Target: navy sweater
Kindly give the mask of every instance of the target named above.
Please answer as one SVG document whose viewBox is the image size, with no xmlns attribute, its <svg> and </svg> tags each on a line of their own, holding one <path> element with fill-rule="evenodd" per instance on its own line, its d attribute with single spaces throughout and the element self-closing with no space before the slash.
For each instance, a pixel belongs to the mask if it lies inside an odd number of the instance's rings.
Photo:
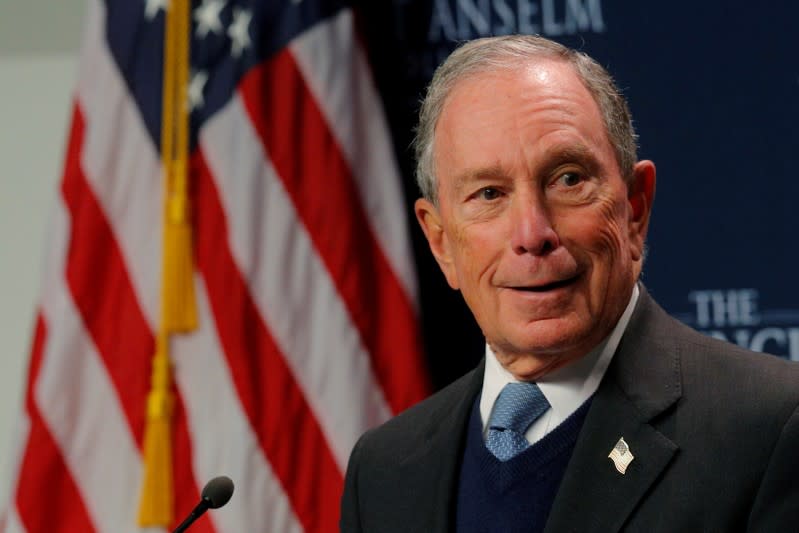
<svg viewBox="0 0 799 533">
<path fill-rule="evenodd" d="M 555 429 L 522 453 L 505 462 L 501 462 L 487 450 L 483 439 L 478 397 L 472 410 L 459 480 L 456 515 L 456 532 L 461 533 L 492 532 L 513 533 L 529 533 L 543 531 L 556 493 L 570 458 L 590 404 L 590 399 Z"/>
</svg>

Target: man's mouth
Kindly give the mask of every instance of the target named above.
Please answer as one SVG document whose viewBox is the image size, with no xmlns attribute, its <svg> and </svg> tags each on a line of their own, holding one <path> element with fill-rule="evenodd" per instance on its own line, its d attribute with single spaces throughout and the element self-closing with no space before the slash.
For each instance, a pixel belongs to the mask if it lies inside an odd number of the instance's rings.
<svg viewBox="0 0 799 533">
<path fill-rule="evenodd" d="M 517 286 L 511 287 L 515 290 L 530 292 L 536 292 L 541 293 L 565 287 L 571 285 L 577 280 L 579 276 L 574 276 L 566 279 L 538 285 L 522 286 Z"/>
</svg>

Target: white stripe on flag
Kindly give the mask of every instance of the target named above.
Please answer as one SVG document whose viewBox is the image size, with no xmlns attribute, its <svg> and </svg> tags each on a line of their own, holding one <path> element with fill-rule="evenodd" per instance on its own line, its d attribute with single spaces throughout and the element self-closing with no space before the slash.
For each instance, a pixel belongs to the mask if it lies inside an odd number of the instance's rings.
<svg viewBox="0 0 799 533">
<path fill-rule="evenodd" d="M 161 231 L 163 196 L 160 160 L 138 110 L 131 98 L 106 45 L 103 7 L 101 2 L 93 0 L 80 66 L 78 97 L 86 125 L 84 150 L 81 159 L 85 175 L 106 215 L 120 249 L 137 299 L 152 332 L 156 328 L 159 306 L 160 266 L 162 235 Z"/>
<path fill-rule="evenodd" d="M 353 173 L 368 217 L 374 234 L 412 304 L 417 305 L 417 285 L 409 242 L 401 181 L 380 97 L 374 84 L 368 61 L 356 38 L 351 9 L 343 11 L 328 21 L 313 26 L 290 44 L 290 48 L 311 92 L 326 118 L 328 126 L 340 145 Z"/>
<path fill-rule="evenodd" d="M 11 451 L 7 468 L 6 491 L 7 498 L 3 508 L 6 513 L 6 526 L 5 533 L 16 531 L 11 527 L 12 519 L 12 514 L 17 522 L 20 532 L 22 529 L 21 522 L 16 514 L 16 490 L 18 483 L 19 475 L 26 450 L 30 431 L 30 421 L 25 408 L 25 400 L 23 397 L 21 413 L 18 419 L 10 447 Z"/>
<path fill-rule="evenodd" d="M 371 371 L 370 359 L 328 272 L 322 263 L 281 181 L 265 156 L 238 94 L 201 130 L 200 143 L 216 183 L 229 225 L 231 247 L 239 269 L 243 273 L 260 314 L 276 341 L 313 411 L 343 473 L 354 442 L 366 430 L 390 417 L 390 410 L 380 387 Z"/>
<path fill-rule="evenodd" d="M 35 400 L 52 435 L 83 498 L 83 502 L 97 529 L 102 532 L 136 532 L 135 522 L 141 466 L 139 453 L 113 385 L 76 309 L 68 288 L 62 281 L 44 295 L 43 314 L 48 326 L 46 346 L 43 355 L 39 376 L 34 389 Z M 69 223 L 65 205 L 59 201 L 55 210 L 53 231 L 55 247 L 64 251 L 68 237 Z M 56 263 L 62 272 L 67 261 L 65 253 Z"/>
<path fill-rule="evenodd" d="M 3 529 L 3 533 L 27 533 L 18 515 L 17 510 L 15 505 L 11 504 L 7 509 L 6 520 L 5 525 L 5 529 Z"/>
<path fill-rule="evenodd" d="M 212 325 L 214 321 L 208 303 L 204 284 L 197 278 L 196 283 L 199 321 L 205 326 L 190 335 L 176 337 L 173 343 L 176 379 L 187 413 L 190 433 L 193 437 L 193 469 L 196 480 L 207 480 L 222 474 L 230 476 L 239 488 L 223 512 L 210 515 L 218 531 L 237 532 L 254 531 L 301 532 L 302 528 L 280 483 L 271 468 L 245 415 L 219 342 Z"/>
</svg>

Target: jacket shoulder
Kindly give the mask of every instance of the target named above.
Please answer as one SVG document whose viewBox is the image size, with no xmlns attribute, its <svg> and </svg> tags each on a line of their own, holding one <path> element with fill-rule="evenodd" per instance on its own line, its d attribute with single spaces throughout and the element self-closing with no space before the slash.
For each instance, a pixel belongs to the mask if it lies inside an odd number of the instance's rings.
<svg viewBox="0 0 799 533">
<path fill-rule="evenodd" d="M 701 379 L 705 381 L 704 387 L 714 383 L 724 385 L 741 399 L 752 399 L 744 395 L 746 391 L 761 392 L 754 397 L 768 395 L 784 396 L 789 403 L 799 401 L 799 363 L 766 353 L 754 352 L 732 343 L 705 335 L 683 324 L 672 317 L 667 318 L 672 322 L 668 334 L 673 340 L 680 353 L 683 379 L 687 381 Z"/>
<path fill-rule="evenodd" d="M 799 362 L 791 361 L 769 354 L 754 352 L 734 344 L 701 333 L 683 324 L 656 306 L 651 312 L 657 317 L 649 323 L 657 325 L 644 333 L 649 339 L 649 345 L 667 346 L 677 356 L 682 394 L 681 406 L 707 419 L 712 419 L 720 432 L 729 431 L 732 435 L 743 431 L 750 434 L 760 431 L 763 438 L 770 434 L 775 440 L 799 405 Z"/>
<path fill-rule="evenodd" d="M 732 425 L 738 416 L 748 420 L 768 418 L 776 424 L 784 423 L 799 403 L 799 364 L 774 356 L 750 351 L 738 346 L 700 333 L 668 315 L 647 293 L 643 292 L 608 371 L 612 379 L 647 416 L 658 413 L 678 399 L 679 411 L 695 413 L 697 420 L 712 416 L 716 420 L 728 419 Z"/>
</svg>

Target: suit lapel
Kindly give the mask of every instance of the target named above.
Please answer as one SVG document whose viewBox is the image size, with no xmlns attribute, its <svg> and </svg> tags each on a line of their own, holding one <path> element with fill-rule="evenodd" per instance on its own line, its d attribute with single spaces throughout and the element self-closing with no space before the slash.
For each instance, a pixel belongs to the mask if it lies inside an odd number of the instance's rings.
<svg viewBox="0 0 799 533">
<path fill-rule="evenodd" d="M 432 416 L 425 430 L 425 444 L 414 454 L 400 463 L 399 467 L 403 472 L 399 479 L 424 479 L 428 481 L 419 485 L 420 493 L 414 496 L 417 506 L 413 516 L 409 516 L 403 531 L 449 532 L 454 529 L 452 520 L 457 492 L 456 484 L 465 438 L 466 429 L 473 404 L 482 387 L 484 364 L 484 359 L 475 370 L 465 376 L 462 391 L 452 395 L 456 400 L 445 406 Z"/>
<path fill-rule="evenodd" d="M 662 335 L 663 329 L 657 326 L 667 317 L 642 288 L 638 304 L 612 362 L 594 398 L 568 467 L 560 486 L 546 528 L 547 532 L 580 531 L 616 532 L 620 530 L 639 501 L 667 466 L 679 447 L 653 427 L 651 421 L 672 406 L 681 396 L 680 359 L 673 342 Z M 624 474 L 619 473 L 608 455 L 620 438 L 624 439 L 634 457 Z"/>
<path fill-rule="evenodd" d="M 678 447 L 644 421 L 634 404 L 626 399 L 618 388 L 612 386 L 601 394 L 597 393 L 552 508 L 546 528 L 547 532 L 579 531 L 616 532 L 620 529 L 642 496 L 668 464 Z M 622 436 L 634 457 L 624 474 L 619 473 L 608 455 Z"/>
</svg>

